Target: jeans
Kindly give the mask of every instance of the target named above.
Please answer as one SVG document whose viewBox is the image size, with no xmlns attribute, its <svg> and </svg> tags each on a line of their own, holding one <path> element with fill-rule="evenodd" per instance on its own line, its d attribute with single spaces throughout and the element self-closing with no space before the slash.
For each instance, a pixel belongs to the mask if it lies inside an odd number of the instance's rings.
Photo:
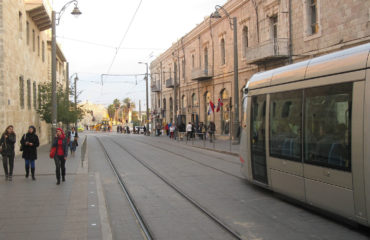
<svg viewBox="0 0 370 240">
<path fill-rule="evenodd" d="M 28 168 L 29 168 L 30 164 L 31 166 L 31 168 L 35 168 L 35 160 L 31 160 L 25 159 L 25 167 Z"/>
<path fill-rule="evenodd" d="M 12 156 L 3 156 L 3 164 L 4 172 L 6 176 L 12 176 L 13 172 L 14 162 L 14 154 L 10 155 Z M 9 165 L 9 170 L 8 167 L 8 163 Z"/>
<path fill-rule="evenodd" d="M 70 150 L 71 152 L 75 152 L 76 150 L 76 143 L 75 145 L 74 141 L 70 141 Z"/>
<path fill-rule="evenodd" d="M 56 176 L 57 180 L 60 180 L 61 174 L 63 178 L 65 175 L 66 170 L 65 168 L 65 164 L 66 160 L 65 160 L 64 156 L 59 156 L 56 154 L 54 158 L 56 169 Z"/>
</svg>

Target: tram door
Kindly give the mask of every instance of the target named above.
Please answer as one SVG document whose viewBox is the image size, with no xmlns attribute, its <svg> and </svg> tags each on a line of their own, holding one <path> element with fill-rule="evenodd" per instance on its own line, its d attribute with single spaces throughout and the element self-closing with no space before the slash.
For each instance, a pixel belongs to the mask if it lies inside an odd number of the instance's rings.
<svg viewBox="0 0 370 240">
<path fill-rule="evenodd" d="M 265 138 L 266 128 L 266 95 L 252 96 L 251 121 L 251 163 L 253 179 L 260 182 L 267 184 L 267 177 L 266 154 Z"/>
</svg>

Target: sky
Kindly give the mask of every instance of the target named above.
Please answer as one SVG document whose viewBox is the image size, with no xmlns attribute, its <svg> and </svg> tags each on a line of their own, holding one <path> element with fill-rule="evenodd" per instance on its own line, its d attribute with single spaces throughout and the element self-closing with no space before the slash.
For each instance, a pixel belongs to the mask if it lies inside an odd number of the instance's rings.
<svg viewBox="0 0 370 240">
<path fill-rule="evenodd" d="M 142 108 L 145 109 L 145 84 L 144 75 L 146 71 L 145 65 L 137 62 L 151 62 L 180 38 L 189 32 L 214 11 L 216 5 L 224 5 L 228 0 L 103 0 L 78 0 L 81 14 L 77 19 L 69 13 L 73 10 L 73 4 L 68 7 L 62 17 L 56 30 L 57 40 L 60 44 L 70 66 L 70 75 L 77 73 L 79 78 L 77 85 L 78 91 L 82 91 L 79 97 L 80 101 L 88 101 L 99 104 L 108 105 L 112 103 L 115 98 L 122 100 L 127 97 L 131 98 L 138 107 L 140 99 Z M 55 11 L 59 11 L 68 0 L 53 0 L 52 4 Z M 139 75 L 137 76 L 106 76 L 101 74 L 122 75 Z M 103 77 L 103 85 L 100 83 Z"/>
</svg>

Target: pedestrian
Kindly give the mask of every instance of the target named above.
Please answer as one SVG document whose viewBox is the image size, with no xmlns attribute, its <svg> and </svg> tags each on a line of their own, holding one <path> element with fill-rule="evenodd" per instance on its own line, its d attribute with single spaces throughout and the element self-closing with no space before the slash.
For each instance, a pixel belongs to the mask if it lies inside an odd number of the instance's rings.
<svg viewBox="0 0 370 240">
<path fill-rule="evenodd" d="M 31 170 L 32 180 L 36 180 L 35 175 L 35 161 L 37 158 L 37 147 L 39 147 L 39 139 L 37 135 L 36 134 L 36 129 L 34 126 L 30 126 L 27 133 L 23 135 L 23 136 L 20 142 L 21 146 L 21 150 L 23 151 L 22 156 L 22 157 L 25 161 L 25 169 L 26 173 L 25 177 L 27 178 L 29 177 L 29 173 L 30 167 L 31 165 Z"/>
<path fill-rule="evenodd" d="M 76 130 L 75 131 L 75 127 L 72 127 L 71 131 L 68 132 L 68 137 L 67 141 L 69 144 L 71 155 L 72 156 L 74 156 L 76 149 L 76 148 L 78 145 L 78 134 Z"/>
<path fill-rule="evenodd" d="M 192 126 L 191 122 L 188 122 L 187 127 L 186 125 L 187 140 L 188 142 L 190 137 L 191 139 L 192 130 Z"/>
<path fill-rule="evenodd" d="M 174 124 L 171 124 L 170 128 L 169 126 L 170 134 L 170 139 L 174 139 L 175 135 L 174 137 L 175 132 L 175 128 Z"/>
<path fill-rule="evenodd" d="M 166 135 L 169 136 L 169 124 L 166 123 L 164 130 L 166 131 Z"/>
<path fill-rule="evenodd" d="M 2 156 L 4 172 L 5 174 L 5 180 L 7 180 L 12 181 L 12 177 L 14 164 L 14 160 L 15 154 L 14 149 L 14 145 L 16 141 L 16 135 L 14 132 L 14 127 L 11 125 L 9 125 L 4 132 L 1 137 L 0 142 L 0 151 Z M 9 164 L 9 169 L 8 167 Z"/>
<path fill-rule="evenodd" d="M 146 131 L 147 131 L 145 124 L 143 127 L 144 135 L 146 135 Z"/>
<path fill-rule="evenodd" d="M 215 124 L 212 120 L 209 125 L 209 131 L 210 141 L 211 143 L 214 139 L 214 135 L 216 130 L 215 128 Z"/>
<path fill-rule="evenodd" d="M 65 180 L 65 174 L 66 172 L 65 165 L 68 154 L 68 147 L 67 140 L 63 131 L 61 128 L 57 128 L 56 133 L 56 135 L 53 141 L 52 147 L 56 149 L 55 153 L 54 158 L 56 169 L 56 173 L 57 183 L 55 184 L 59 185 L 60 183 L 61 175 L 63 183 Z"/>
</svg>

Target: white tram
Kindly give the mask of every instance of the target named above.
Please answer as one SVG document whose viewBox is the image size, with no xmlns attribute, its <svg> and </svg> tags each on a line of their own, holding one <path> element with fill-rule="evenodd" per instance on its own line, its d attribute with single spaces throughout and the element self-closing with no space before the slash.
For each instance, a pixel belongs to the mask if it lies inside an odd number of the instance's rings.
<svg viewBox="0 0 370 240">
<path fill-rule="evenodd" d="M 243 116 L 240 153 L 241 171 L 249 181 L 300 201 L 339 215 L 370 227 L 370 55 L 370 43 L 356 47 L 253 75 L 246 86 L 243 101 Z"/>
</svg>

